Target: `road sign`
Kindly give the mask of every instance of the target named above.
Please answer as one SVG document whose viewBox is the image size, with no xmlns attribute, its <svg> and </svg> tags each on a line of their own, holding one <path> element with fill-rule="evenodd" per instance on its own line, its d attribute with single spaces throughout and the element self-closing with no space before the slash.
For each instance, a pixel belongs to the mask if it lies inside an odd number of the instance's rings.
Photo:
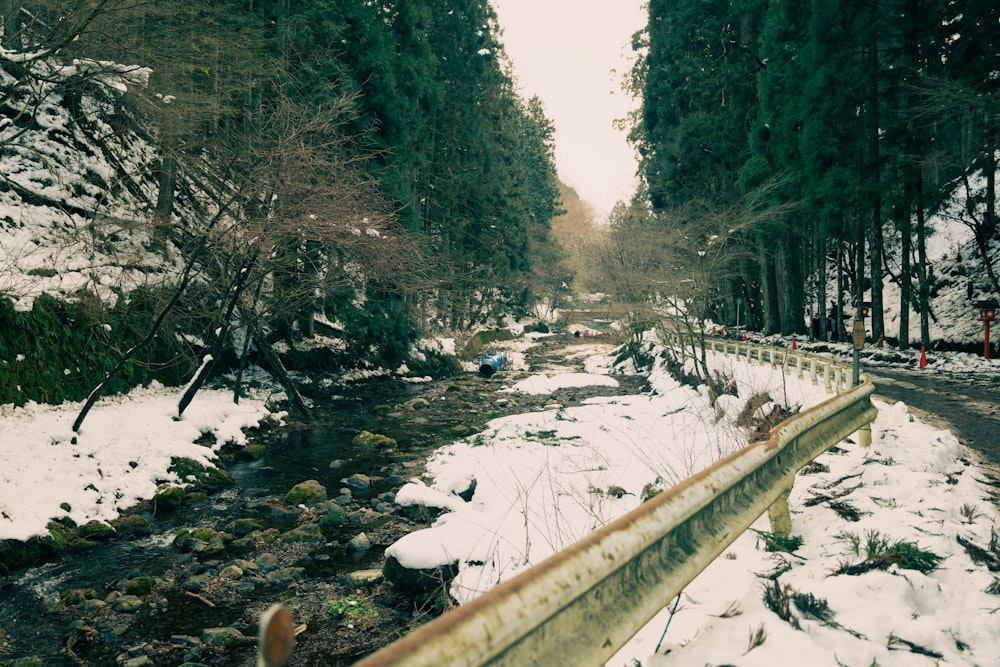
<svg viewBox="0 0 1000 667">
<path fill-rule="evenodd" d="M 860 350 L 864 347 L 866 336 L 866 332 L 865 325 L 863 320 L 854 321 L 853 338 L 853 342 L 855 350 Z"/>
</svg>

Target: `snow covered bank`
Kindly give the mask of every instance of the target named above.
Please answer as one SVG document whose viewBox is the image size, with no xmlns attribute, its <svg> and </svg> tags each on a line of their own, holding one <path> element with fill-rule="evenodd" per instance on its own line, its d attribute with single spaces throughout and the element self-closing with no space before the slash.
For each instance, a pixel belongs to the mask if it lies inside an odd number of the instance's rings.
<svg viewBox="0 0 1000 667">
<path fill-rule="evenodd" d="M 174 457 L 190 459 L 207 466 L 212 464 L 218 448 L 228 442 L 245 443 L 243 429 L 257 427 L 269 414 L 263 400 L 241 399 L 240 405 L 233 404 L 231 391 L 202 390 L 180 420 L 176 420 L 176 407 L 182 388 L 166 388 L 155 384 L 149 388 L 135 390 L 127 395 L 104 399 L 92 410 L 77 437 L 70 428 L 82 404 L 70 403 L 57 406 L 29 404 L 22 408 L 0 407 L 0 531 L 0 539 L 24 539 L 45 533 L 49 519 L 67 516 L 80 525 L 92 520 L 107 521 L 118 518 L 120 510 L 152 497 L 161 482 L 185 482 L 167 471 Z M 215 444 L 208 446 L 194 443 L 205 434 L 212 434 Z"/>
<path fill-rule="evenodd" d="M 990 547 L 999 515 L 981 472 L 954 436 L 918 421 L 904 405 L 875 401 L 880 413 L 873 427 L 873 445 L 867 449 L 848 439 L 799 473 L 790 501 L 794 533 L 803 540 L 793 553 L 771 552 L 758 532 L 747 531 L 682 593 L 678 601 L 663 600 L 664 610 L 607 664 L 617 667 L 717 664 L 762 665 L 983 665 L 1000 663 L 1000 644 L 991 614 L 1000 608 L 1000 582 L 974 547 L 1000 561 L 999 547 Z M 659 370 L 651 376 L 652 392 L 643 395 L 593 399 L 576 408 L 558 407 L 492 421 L 485 432 L 440 449 L 428 463 L 428 480 L 416 480 L 401 491 L 401 500 L 449 509 L 434 525 L 400 540 L 386 552 L 410 567 L 431 567 L 458 561 L 460 571 L 449 592 L 463 604 L 639 504 L 645 496 L 697 471 L 746 442 L 746 432 L 735 420 L 751 395 L 766 391 L 775 402 L 808 407 L 825 399 L 822 388 L 768 366 L 713 354 L 709 362 L 738 381 L 739 397 L 723 396 L 713 406 L 706 392 L 681 386 Z M 917 552 L 928 567 L 921 570 L 883 555 L 893 549 Z M 476 481 L 471 501 L 462 501 L 456 493 L 467 490 Z M 765 516 L 753 528 L 767 532 L 770 527 Z"/>
</svg>

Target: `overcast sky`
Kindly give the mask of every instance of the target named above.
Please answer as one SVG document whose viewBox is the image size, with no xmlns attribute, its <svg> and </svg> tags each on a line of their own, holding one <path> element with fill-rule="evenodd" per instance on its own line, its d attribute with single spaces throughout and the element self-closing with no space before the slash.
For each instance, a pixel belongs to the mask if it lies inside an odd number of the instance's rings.
<svg viewBox="0 0 1000 667">
<path fill-rule="evenodd" d="M 614 130 L 612 124 L 615 119 L 624 117 L 637 104 L 621 91 L 621 78 L 631 65 L 630 36 L 646 24 L 644 0 L 491 0 L 503 30 L 502 40 L 515 66 L 515 75 L 526 97 L 537 95 L 542 99 L 548 116 L 556 125 L 556 160 L 560 177 L 601 213 L 607 213 L 617 200 L 628 199 L 634 190 L 636 165 L 634 153 L 626 141 L 625 133 Z"/>
</svg>

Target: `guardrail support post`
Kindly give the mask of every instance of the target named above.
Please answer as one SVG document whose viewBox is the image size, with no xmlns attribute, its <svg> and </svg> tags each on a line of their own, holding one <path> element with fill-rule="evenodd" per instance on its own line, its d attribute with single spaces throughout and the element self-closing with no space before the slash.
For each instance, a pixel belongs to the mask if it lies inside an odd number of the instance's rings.
<svg viewBox="0 0 1000 667">
<path fill-rule="evenodd" d="M 818 385 L 818 381 L 817 366 L 815 358 L 809 360 L 811 372 L 811 380 L 813 385 Z"/>
<path fill-rule="evenodd" d="M 831 376 L 832 372 L 832 364 L 829 363 L 825 364 L 823 373 L 824 377 L 824 384 L 825 390 L 827 394 L 833 393 L 832 384 L 832 380 Z"/>
<path fill-rule="evenodd" d="M 790 537 L 792 533 L 792 527 L 788 499 L 791 489 L 786 489 L 773 504 L 768 507 L 768 515 L 772 533 L 781 537 Z"/>
<path fill-rule="evenodd" d="M 872 435 L 871 424 L 869 423 L 859 429 L 860 445 L 863 448 L 867 448 L 871 446 L 872 442 Z"/>
</svg>

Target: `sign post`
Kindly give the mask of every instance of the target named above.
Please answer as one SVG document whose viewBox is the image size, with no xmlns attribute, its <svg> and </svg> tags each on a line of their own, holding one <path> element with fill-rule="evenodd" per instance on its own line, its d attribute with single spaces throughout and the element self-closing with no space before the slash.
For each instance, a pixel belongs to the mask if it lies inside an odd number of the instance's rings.
<svg viewBox="0 0 1000 667">
<path fill-rule="evenodd" d="M 996 314 L 998 307 L 1000 307 L 996 299 L 980 300 L 976 304 L 976 308 L 980 310 L 980 316 L 977 321 L 984 322 L 985 331 L 984 338 L 984 350 L 983 355 L 986 360 L 990 359 L 990 327 L 991 323 L 996 321 Z"/>
<path fill-rule="evenodd" d="M 858 386 L 860 383 L 860 350 L 864 348 L 866 333 L 864 319 L 854 321 L 853 338 L 853 371 L 852 386 Z"/>
</svg>

